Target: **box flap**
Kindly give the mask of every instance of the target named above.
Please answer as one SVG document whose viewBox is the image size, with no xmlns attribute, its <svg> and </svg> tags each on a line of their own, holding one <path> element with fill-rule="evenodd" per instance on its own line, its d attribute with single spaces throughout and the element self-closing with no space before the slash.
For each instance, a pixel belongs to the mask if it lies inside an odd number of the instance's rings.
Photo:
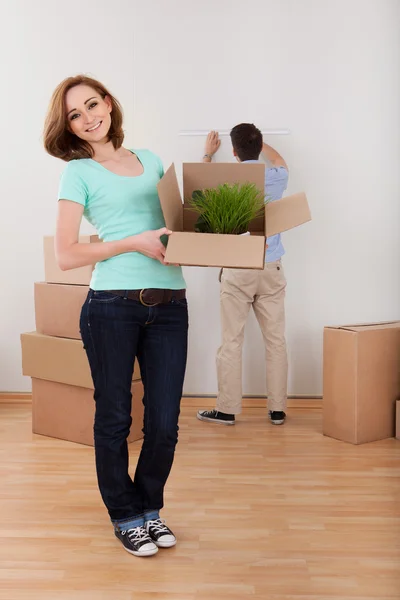
<svg viewBox="0 0 400 600">
<path fill-rule="evenodd" d="M 305 193 L 301 192 L 288 196 L 276 201 L 271 202 L 266 205 L 266 213 L 265 217 L 266 235 L 268 237 L 294 228 L 311 220 L 311 214 Z"/>
<path fill-rule="evenodd" d="M 325 329 L 346 330 L 346 331 L 357 332 L 363 331 L 384 329 L 393 328 L 400 328 L 400 321 L 389 321 L 387 322 L 378 322 L 366 323 L 354 324 L 338 326 L 326 326 Z"/>
<path fill-rule="evenodd" d="M 225 183 L 242 183 L 247 182 L 254 183 L 260 190 L 264 192 L 265 186 L 265 164 L 249 163 L 183 163 L 183 194 L 186 202 L 191 199 L 193 191 L 201 189 L 213 188 Z"/>
<path fill-rule="evenodd" d="M 173 231 L 182 231 L 183 227 L 183 215 L 182 200 L 180 192 L 174 164 L 172 164 L 158 184 L 157 187 L 166 227 Z"/>
<path fill-rule="evenodd" d="M 176 232 L 170 235 L 165 258 L 167 262 L 188 266 L 195 266 L 236 268 L 263 269 L 265 258 L 265 236 L 250 236 L 224 235 L 188 232 Z"/>
</svg>

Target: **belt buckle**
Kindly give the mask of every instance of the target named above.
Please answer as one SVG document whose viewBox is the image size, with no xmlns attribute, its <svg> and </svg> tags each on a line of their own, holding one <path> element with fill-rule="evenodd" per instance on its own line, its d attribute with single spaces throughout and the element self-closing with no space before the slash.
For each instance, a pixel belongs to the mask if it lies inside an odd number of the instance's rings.
<svg viewBox="0 0 400 600">
<path fill-rule="evenodd" d="M 159 304 L 159 302 L 156 302 L 152 304 L 146 303 L 143 299 L 143 294 L 145 290 L 146 289 L 141 289 L 139 293 L 139 300 L 142 305 L 146 307 L 153 307 Z"/>
</svg>

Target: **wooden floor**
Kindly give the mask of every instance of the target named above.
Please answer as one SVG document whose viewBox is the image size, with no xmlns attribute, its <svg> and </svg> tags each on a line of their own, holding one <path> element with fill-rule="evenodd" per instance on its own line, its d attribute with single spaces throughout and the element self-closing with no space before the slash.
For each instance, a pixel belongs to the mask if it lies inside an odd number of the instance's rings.
<svg viewBox="0 0 400 600">
<path fill-rule="evenodd" d="M 0 409 L 0 600 L 334 600 L 400 599 L 400 442 L 393 439 L 356 447 L 321 436 L 321 409 L 291 409 L 284 427 L 270 426 L 261 408 L 247 408 L 234 428 L 197 422 L 194 408 L 184 407 L 175 465 L 167 487 L 165 517 L 180 539 L 176 548 L 160 551 L 155 557 L 138 559 L 126 553 L 114 536 L 97 490 L 92 448 L 32 435 L 30 405 L 1 404 Z M 139 443 L 131 445 L 132 465 L 138 455 Z"/>
</svg>

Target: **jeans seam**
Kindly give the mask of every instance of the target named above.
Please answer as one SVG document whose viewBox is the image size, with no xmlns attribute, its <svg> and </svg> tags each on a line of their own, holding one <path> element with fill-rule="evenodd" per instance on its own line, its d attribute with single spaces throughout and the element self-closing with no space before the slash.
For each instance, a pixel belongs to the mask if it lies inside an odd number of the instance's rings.
<svg viewBox="0 0 400 600">
<path fill-rule="evenodd" d="M 180 300 L 175 299 L 172 303 L 180 307 L 187 308 L 188 304 L 186 299 Z"/>
<path fill-rule="evenodd" d="M 116 302 L 119 299 L 124 298 L 118 295 L 113 295 L 113 298 L 103 299 L 96 297 L 96 291 L 94 291 L 94 293 L 91 299 L 95 300 L 96 302 L 104 304 Z M 104 292 L 107 293 L 109 292 Z"/>
<path fill-rule="evenodd" d="M 89 335 L 92 347 L 93 354 L 97 364 L 97 368 L 99 367 L 97 354 L 95 345 L 92 333 L 90 318 L 90 310 L 91 306 L 92 298 L 90 298 L 88 303 L 87 314 L 87 322 Z"/>
</svg>

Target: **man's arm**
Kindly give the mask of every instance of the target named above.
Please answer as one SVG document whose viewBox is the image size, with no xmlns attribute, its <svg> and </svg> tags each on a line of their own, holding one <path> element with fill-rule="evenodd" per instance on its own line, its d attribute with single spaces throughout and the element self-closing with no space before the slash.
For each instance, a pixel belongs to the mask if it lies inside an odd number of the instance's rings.
<svg viewBox="0 0 400 600">
<path fill-rule="evenodd" d="M 275 167 L 283 167 L 288 170 L 288 167 L 286 162 L 280 154 L 274 149 L 270 146 L 264 142 L 262 149 L 262 153 L 267 160 Z"/>
<path fill-rule="evenodd" d="M 212 131 L 208 134 L 205 145 L 203 158 L 203 162 L 207 162 L 210 163 L 214 154 L 216 153 L 220 146 L 221 142 L 219 138 L 218 132 Z"/>
</svg>

